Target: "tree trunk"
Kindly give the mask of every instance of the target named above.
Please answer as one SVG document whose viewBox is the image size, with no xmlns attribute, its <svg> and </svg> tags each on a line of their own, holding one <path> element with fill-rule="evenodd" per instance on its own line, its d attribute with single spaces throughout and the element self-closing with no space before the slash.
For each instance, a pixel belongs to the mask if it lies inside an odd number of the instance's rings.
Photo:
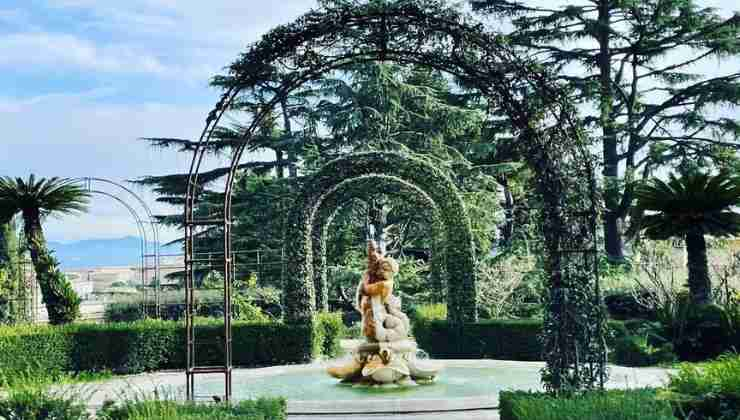
<svg viewBox="0 0 740 420">
<path fill-rule="evenodd" d="M 12 250 L 9 247 L 10 241 L 8 237 L 11 231 L 8 223 L 0 225 L 0 269 L 10 264 Z"/>
<path fill-rule="evenodd" d="M 504 208 L 506 220 L 502 229 L 502 237 L 500 243 L 501 246 L 508 247 L 511 243 L 513 237 L 514 225 L 514 203 L 513 196 L 509 187 L 508 180 L 506 177 L 502 177 L 499 181 L 503 188 L 504 198 Z"/>
<path fill-rule="evenodd" d="M 46 243 L 40 221 L 40 213 L 38 209 L 23 210 L 24 229 L 26 241 L 34 267 L 37 269 L 40 262 L 40 255 L 47 253 L 46 248 Z"/>
<path fill-rule="evenodd" d="M 604 216 L 604 228 L 605 252 L 611 262 L 620 263 L 624 261 L 622 234 L 619 221 L 619 209 L 620 197 L 618 165 L 619 163 L 617 135 L 612 114 L 614 101 L 612 84 L 610 38 L 610 0 L 601 0 L 599 4 L 598 25 L 598 40 L 600 48 L 598 63 L 600 74 L 600 123 L 602 127 L 602 141 L 604 165 L 603 171 L 605 190 L 605 200 L 606 210 Z"/>
<path fill-rule="evenodd" d="M 42 299 L 46 307 L 50 324 L 62 324 L 72 322 L 79 314 L 79 306 L 80 300 L 62 273 L 58 271 L 57 263 L 48 250 L 40 220 L 40 211 L 36 209 L 27 209 L 23 211 L 25 237 L 35 271 L 37 282 L 41 291 Z"/>
<path fill-rule="evenodd" d="M 280 149 L 276 148 L 275 150 L 276 160 L 276 175 L 278 179 L 283 179 L 285 175 L 285 163 L 283 153 L 284 152 Z"/>
<path fill-rule="evenodd" d="M 292 136 L 292 126 L 289 113 L 287 107 L 287 102 L 284 98 L 281 102 L 281 106 L 282 110 L 284 126 L 284 132 L 286 136 Z M 288 147 L 288 158 L 289 178 L 296 178 L 297 176 L 296 155 L 292 147 Z M 282 152 L 281 154 L 281 160 L 282 158 Z"/>
<path fill-rule="evenodd" d="M 701 232 L 692 232 L 686 235 L 686 245 L 688 261 L 688 284 L 692 303 L 699 304 L 706 304 L 712 302 L 712 297 L 711 282 L 709 277 L 708 268 L 707 250 L 705 238 Z"/>
</svg>

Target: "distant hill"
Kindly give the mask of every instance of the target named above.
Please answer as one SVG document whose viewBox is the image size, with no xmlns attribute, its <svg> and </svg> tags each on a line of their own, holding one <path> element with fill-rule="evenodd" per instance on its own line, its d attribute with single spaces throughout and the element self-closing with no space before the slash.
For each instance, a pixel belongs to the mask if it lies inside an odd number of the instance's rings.
<svg viewBox="0 0 740 420">
<path fill-rule="evenodd" d="M 54 254 L 60 262 L 63 269 L 76 268 L 88 268 L 122 266 L 134 266 L 139 264 L 141 253 L 141 240 L 137 237 L 130 236 L 116 239 L 92 239 L 66 243 L 56 242 L 49 242 L 50 249 L 54 250 Z M 160 254 L 178 254 L 182 252 L 180 245 L 172 245 L 166 247 L 162 245 L 160 249 Z M 154 243 L 148 245 L 148 252 L 153 255 Z"/>
</svg>

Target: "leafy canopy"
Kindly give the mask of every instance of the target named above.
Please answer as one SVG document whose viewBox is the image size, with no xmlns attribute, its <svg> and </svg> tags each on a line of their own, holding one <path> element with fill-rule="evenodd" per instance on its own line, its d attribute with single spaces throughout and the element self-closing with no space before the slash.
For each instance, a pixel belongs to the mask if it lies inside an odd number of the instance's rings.
<svg viewBox="0 0 740 420">
<path fill-rule="evenodd" d="M 32 173 L 28 179 L 5 177 L 0 177 L 0 215 L 37 210 L 43 215 L 48 215 L 53 213 L 64 214 L 73 214 L 85 211 L 88 205 L 90 193 L 68 179 L 56 177 L 50 178 L 36 178 Z"/>
<path fill-rule="evenodd" d="M 689 232 L 697 232 L 718 237 L 729 236 L 740 233 L 740 215 L 731 208 L 740 203 L 740 177 L 723 171 L 716 175 L 698 172 L 693 172 L 680 177 L 672 174 L 667 182 L 655 178 L 636 189 L 637 207 L 640 212 L 651 213 L 641 217 L 639 225 L 648 238 L 659 240 L 684 236 Z"/>
</svg>

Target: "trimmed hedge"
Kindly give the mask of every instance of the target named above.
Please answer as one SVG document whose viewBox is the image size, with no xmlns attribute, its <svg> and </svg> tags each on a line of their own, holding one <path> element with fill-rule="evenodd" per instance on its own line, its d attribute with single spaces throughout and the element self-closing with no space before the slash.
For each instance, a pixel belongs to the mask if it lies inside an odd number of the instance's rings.
<svg viewBox="0 0 740 420">
<path fill-rule="evenodd" d="M 540 338 L 542 330 L 542 319 L 521 319 L 517 320 L 503 319 L 488 320 L 458 326 L 447 321 L 438 319 L 428 320 L 420 319 L 418 311 L 413 318 L 413 332 L 419 347 L 428 352 L 431 357 L 445 359 L 467 359 L 484 358 L 526 361 L 542 361 L 543 345 Z M 621 321 L 610 321 L 611 337 L 621 337 L 627 333 Z"/>
<path fill-rule="evenodd" d="M 484 358 L 529 361 L 537 361 L 542 360 L 542 344 L 539 338 L 542 327 L 542 320 L 489 320 L 458 326 L 445 320 L 435 320 L 428 322 L 417 322 L 414 326 L 414 335 L 420 347 L 429 353 L 432 358 L 453 359 Z"/>
<path fill-rule="evenodd" d="M 316 329 L 322 337 L 321 344 L 321 354 L 327 357 L 335 357 L 339 355 L 340 351 L 340 343 L 339 338 L 345 336 L 347 328 L 344 325 L 341 312 L 324 312 L 314 315 Z"/>
<path fill-rule="evenodd" d="M 186 403 L 179 403 L 171 401 L 145 401 L 129 402 L 119 406 L 111 405 L 103 408 L 97 415 L 100 420 L 159 420 L 168 419 L 203 420 L 208 419 L 235 420 L 239 419 L 250 420 L 283 420 L 287 419 L 286 410 L 286 403 L 284 399 L 258 399 L 246 401 L 231 405 L 229 404 L 209 405 Z"/>
<path fill-rule="evenodd" d="M 11 382 L 17 377 L 31 377 L 37 373 L 45 377 L 63 372 L 102 371 L 130 374 L 163 369 L 181 369 L 185 367 L 185 329 L 181 322 L 147 320 L 131 323 L 81 324 L 59 327 L 44 326 L 0 327 L 0 385 Z M 326 316 L 306 325 L 289 325 L 281 323 L 268 323 L 264 324 L 233 322 L 233 363 L 237 366 L 263 366 L 306 362 L 320 355 L 325 348 L 332 352 L 339 348 L 339 331 L 333 327 L 334 316 Z M 199 366 L 223 362 L 223 351 L 216 343 L 223 342 L 222 326 L 214 322 L 198 323 L 195 327 L 197 342 L 210 344 L 196 348 L 196 362 Z"/>
<path fill-rule="evenodd" d="M 504 391 L 500 393 L 500 412 L 501 420 L 615 420 L 675 420 L 671 407 L 667 402 L 658 400 L 654 390 L 642 389 L 644 390 L 615 390 L 604 392 L 594 392 L 570 398 L 557 398 L 541 393 L 533 393 L 521 391 L 511 392 Z"/>
</svg>

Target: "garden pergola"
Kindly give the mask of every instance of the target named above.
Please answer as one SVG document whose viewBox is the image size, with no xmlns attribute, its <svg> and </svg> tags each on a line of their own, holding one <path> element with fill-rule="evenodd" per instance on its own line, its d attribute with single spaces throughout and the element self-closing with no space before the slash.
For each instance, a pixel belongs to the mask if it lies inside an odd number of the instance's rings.
<svg viewBox="0 0 740 420">
<path fill-rule="evenodd" d="M 184 219 L 185 233 L 187 356 L 187 397 L 194 399 L 194 376 L 203 373 L 224 373 L 225 399 L 231 397 L 231 286 L 234 274 L 232 239 L 232 191 L 243 154 L 255 148 L 251 140 L 270 113 L 293 91 L 324 74 L 361 62 L 385 61 L 426 66 L 450 74 L 467 87 L 475 88 L 488 98 L 492 111 L 505 115 L 516 138 L 516 147 L 536 176 L 536 191 L 543 204 L 540 216 L 545 243 L 545 266 L 548 288 L 543 336 L 545 346 L 543 380 L 550 391 L 566 391 L 604 385 L 605 369 L 604 319 L 600 312 L 596 231 L 599 206 L 593 158 L 567 91 L 539 63 L 516 52 L 502 35 L 488 31 L 483 24 L 438 0 L 408 0 L 402 1 L 340 2 L 307 13 L 294 22 L 274 28 L 230 66 L 227 74 L 213 79 L 224 93 L 209 115 L 193 156 L 187 188 Z M 425 193 L 440 210 L 445 223 L 450 281 L 450 321 L 461 327 L 476 320 L 475 262 L 466 227 L 464 207 L 446 181 L 412 157 L 377 153 L 349 156 L 328 164 L 308 184 L 291 213 L 294 217 L 285 245 L 285 321 L 289 323 L 311 323 L 316 301 L 314 286 L 312 226 L 316 210 L 340 183 L 369 176 L 397 178 L 397 182 Z M 222 366 L 197 366 L 197 330 L 193 321 L 195 297 L 194 272 L 199 261 L 195 244 L 206 229 L 223 229 L 224 243 L 221 265 L 224 276 L 224 328 L 222 344 L 225 348 Z M 243 96 L 257 90 L 273 92 L 254 111 L 240 138 L 231 144 L 230 170 L 225 183 L 223 207 L 206 214 L 194 211 L 203 187 L 200 177 L 204 159 L 218 140 L 213 135 L 226 115 Z M 418 169 L 432 175 L 435 181 L 427 184 L 410 173 Z M 463 216 L 456 221 L 444 216 L 455 212 Z"/>
</svg>

